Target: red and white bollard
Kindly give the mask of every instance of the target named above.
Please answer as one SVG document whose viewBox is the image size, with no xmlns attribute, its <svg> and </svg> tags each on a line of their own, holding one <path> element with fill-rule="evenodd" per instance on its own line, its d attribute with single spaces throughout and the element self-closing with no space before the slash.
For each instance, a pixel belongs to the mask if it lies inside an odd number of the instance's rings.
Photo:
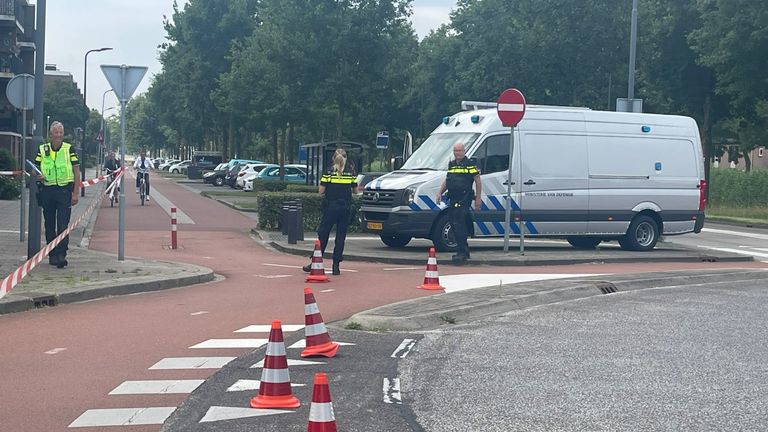
<svg viewBox="0 0 768 432">
<path fill-rule="evenodd" d="M 176 207 L 171 207 L 171 250 L 177 250 L 177 224 L 176 211 L 177 211 Z"/>
</svg>

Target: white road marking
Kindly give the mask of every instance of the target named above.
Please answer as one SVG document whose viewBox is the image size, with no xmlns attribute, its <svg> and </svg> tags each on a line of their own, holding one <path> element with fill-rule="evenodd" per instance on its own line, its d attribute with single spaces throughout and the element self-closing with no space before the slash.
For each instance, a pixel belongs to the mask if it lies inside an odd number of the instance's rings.
<svg viewBox="0 0 768 432">
<path fill-rule="evenodd" d="M 55 348 L 53 349 L 45 352 L 45 354 L 55 355 L 68 349 L 66 348 Z"/>
<path fill-rule="evenodd" d="M 177 357 L 173 358 L 165 358 L 159 361 L 148 369 L 152 370 L 179 369 L 218 369 L 237 358 L 235 357 Z"/>
<path fill-rule="evenodd" d="M 301 360 L 287 359 L 287 364 L 290 368 L 290 366 L 305 366 L 316 365 L 327 364 L 324 362 L 311 361 Z M 257 363 L 251 366 L 250 368 L 263 368 L 263 359 Z"/>
<path fill-rule="evenodd" d="M 321 290 L 318 292 L 323 293 L 333 292 L 336 290 L 334 289 L 323 289 L 325 290 Z"/>
<path fill-rule="evenodd" d="M 187 394 L 193 391 L 205 381 L 200 379 L 193 379 L 189 380 L 158 380 L 136 381 L 126 381 L 122 383 L 110 392 L 109 395 L 147 394 Z"/>
<path fill-rule="evenodd" d="M 383 391 L 384 395 L 383 399 L 384 403 L 393 404 L 402 404 L 401 398 L 400 387 L 400 378 L 394 378 L 391 380 L 388 378 L 383 378 Z"/>
<path fill-rule="evenodd" d="M 250 325 L 245 327 L 233 332 L 237 333 L 269 333 L 271 330 L 271 325 Z M 304 328 L 304 325 L 297 325 L 285 324 L 281 326 L 283 332 L 293 332 L 301 330 Z"/>
<path fill-rule="evenodd" d="M 702 231 L 705 232 L 735 236 L 751 238 L 752 239 L 757 239 L 768 240 L 768 235 L 764 234 L 742 232 L 727 230 L 708 228 L 703 228 Z"/>
<path fill-rule="evenodd" d="M 250 338 L 246 339 L 210 339 L 195 345 L 188 347 L 191 349 L 207 349 L 230 348 L 258 348 L 264 345 L 268 342 L 268 339 L 258 338 Z"/>
<path fill-rule="evenodd" d="M 414 339 L 405 338 L 401 343 L 394 351 L 391 355 L 392 358 L 399 358 L 401 359 L 406 357 L 410 352 L 416 342 Z"/>
<path fill-rule="evenodd" d="M 221 421 L 270 415 L 293 413 L 293 410 L 283 410 L 261 409 L 234 407 L 211 406 L 204 416 L 200 421 L 200 423 Z"/>
<path fill-rule="evenodd" d="M 425 267 L 423 266 L 419 267 L 402 267 L 388 268 L 384 268 L 381 270 L 387 271 L 391 271 L 410 270 L 415 270 L 422 269 Z"/>
<path fill-rule="evenodd" d="M 191 316 L 196 316 L 210 313 L 207 311 L 199 311 L 197 312 L 190 313 Z"/>
<path fill-rule="evenodd" d="M 85 412 L 69 425 L 70 428 L 81 427 L 96 427 L 117 426 L 140 425 L 158 425 L 163 424 L 168 417 L 175 411 L 176 407 L 152 407 L 148 408 L 132 408 L 110 409 L 92 409 Z"/>
<path fill-rule="evenodd" d="M 247 380 L 243 379 L 236 382 L 226 390 L 227 392 L 248 391 L 260 390 L 260 380 Z M 291 387 L 304 387 L 306 384 L 299 384 L 291 383 Z"/>
<path fill-rule="evenodd" d="M 445 287 L 445 293 L 456 292 L 476 288 L 520 283 L 536 281 L 547 280 L 600 276 L 600 274 L 462 274 L 460 275 L 451 275 L 440 277 L 440 284 Z"/>
<path fill-rule="evenodd" d="M 699 246 L 699 247 L 711 250 L 734 253 L 736 254 L 753 256 L 763 258 L 768 258 L 768 253 L 764 253 L 751 251 L 747 251 L 738 249 L 730 248 L 721 248 L 715 247 Z"/>
<path fill-rule="evenodd" d="M 296 275 L 270 275 L 254 274 L 253 276 L 261 278 L 272 279 L 281 278 L 285 278 L 294 276 Z"/>
<path fill-rule="evenodd" d="M 270 263 L 263 263 L 263 265 L 268 266 L 278 267 L 289 268 L 294 268 L 301 269 L 302 267 L 303 266 L 289 265 L 280 264 Z"/>
<path fill-rule="evenodd" d="M 170 223 L 171 211 L 169 210 L 173 207 L 177 207 L 176 216 L 177 224 L 196 224 L 182 209 L 175 205 L 163 195 L 154 187 L 150 186 L 150 190 L 151 202 L 154 202 L 158 205 L 165 211 L 169 218 L 169 225 Z M 130 192 L 135 192 L 135 187 L 134 187 L 126 186 L 126 196 L 128 196 Z M 135 172 L 129 171 L 135 180 Z M 131 185 L 135 186 L 135 182 Z"/>
<path fill-rule="evenodd" d="M 287 348 L 292 349 L 301 349 L 306 348 L 306 339 L 301 339 L 296 342 Z M 335 342 L 339 344 L 341 346 L 353 346 L 357 344 L 344 342 L 334 341 Z"/>
</svg>

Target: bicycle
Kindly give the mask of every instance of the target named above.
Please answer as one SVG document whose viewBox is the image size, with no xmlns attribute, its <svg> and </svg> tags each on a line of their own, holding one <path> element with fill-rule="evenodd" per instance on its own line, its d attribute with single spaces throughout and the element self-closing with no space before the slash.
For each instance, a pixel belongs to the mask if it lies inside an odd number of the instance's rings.
<svg viewBox="0 0 768 432">
<path fill-rule="evenodd" d="M 110 200 L 110 206 L 113 207 L 116 202 L 119 202 L 118 193 L 119 195 L 119 186 L 115 186 L 109 196 Z M 109 184 L 112 184 L 115 180 L 116 176 L 112 170 L 105 168 L 105 172 L 108 177 L 109 175 Z"/>
<path fill-rule="evenodd" d="M 150 170 L 144 169 L 137 170 L 137 175 L 140 175 L 139 184 L 139 192 L 141 204 L 144 207 L 147 196 L 146 176 L 147 176 Z"/>
</svg>

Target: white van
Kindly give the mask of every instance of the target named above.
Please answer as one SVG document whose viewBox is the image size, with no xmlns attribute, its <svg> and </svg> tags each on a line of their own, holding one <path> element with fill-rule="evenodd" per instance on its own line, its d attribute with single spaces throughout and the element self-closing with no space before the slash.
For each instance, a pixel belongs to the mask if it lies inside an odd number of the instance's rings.
<svg viewBox="0 0 768 432">
<path fill-rule="evenodd" d="M 511 169 L 512 190 L 511 236 L 520 236 L 518 221 L 522 220 L 526 237 L 563 237 L 576 248 L 595 248 L 601 241 L 617 240 L 623 249 L 645 251 L 653 249 L 660 236 L 700 232 L 704 222 L 705 191 L 704 160 L 698 128 L 693 119 L 682 116 L 593 111 L 587 108 L 527 106 L 525 116 L 516 128 L 511 168 L 509 166 L 510 128 L 502 126 L 493 103 L 470 103 L 481 108 L 446 117 L 400 169 L 378 178 L 365 186 L 360 219 L 366 232 L 379 234 L 384 243 L 393 247 L 403 247 L 414 237 L 431 239 L 438 250 L 456 250 L 444 201 L 439 207 L 433 200 L 445 176 L 454 143 L 465 143 L 468 157 L 474 159 L 482 178 L 482 209 L 473 211 L 473 237 L 504 236 L 506 184 Z"/>
</svg>

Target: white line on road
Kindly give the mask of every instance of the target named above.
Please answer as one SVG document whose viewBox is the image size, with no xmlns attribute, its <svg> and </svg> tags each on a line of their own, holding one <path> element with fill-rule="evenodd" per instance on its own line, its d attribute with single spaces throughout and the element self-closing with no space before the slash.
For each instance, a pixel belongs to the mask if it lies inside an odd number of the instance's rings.
<svg viewBox="0 0 768 432">
<path fill-rule="evenodd" d="M 232 348 L 259 348 L 267 343 L 269 339 L 255 338 L 250 338 L 248 339 L 210 339 L 195 345 L 188 347 L 191 349 L 209 349 Z"/>
<path fill-rule="evenodd" d="M 393 404 L 402 404 L 401 398 L 400 385 L 400 378 L 394 378 L 391 380 L 388 378 L 383 378 L 383 391 L 384 395 L 383 399 L 384 403 Z"/>
<path fill-rule="evenodd" d="M 528 282 L 547 280 L 570 278 L 577 278 L 599 276 L 602 274 L 462 274 L 460 275 L 451 275 L 440 277 L 440 282 L 445 288 L 445 293 L 456 292 L 476 288 L 487 287 Z"/>
<path fill-rule="evenodd" d="M 55 355 L 68 349 L 66 348 L 55 348 L 53 349 L 45 352 L 45 354 Z"/>
<path fill-rule="evenodd" d="M 260 390 L 260 380 L 253 380 L 241 379 L 236 382 L 226 390 L 227 392 L 248 391 Z M 291 387 L 304 387 L 306 384 L 302 384 L 291 383 Z"/>
<path fill-rule="evenodd" d="M 764 258 L 768 258 L 768 253 L 763 253 L 743 250 L 731 248 L 723 248 L 703 246 L 698 246 L 701 248 L 718 251 L 724 252 L 728 252 L 742 255 L 746 255 L 759 257 Z"/>
<path fill-rule="evenodd" d="M 164 394 L 189 394 L 202 384 L 206 380 L 196 379 L 189 380 L 156 380 L 134 381 L 126 381 L 122 383 L 110 392 L 109 395 Z"/>
<path fill-rule="evenodd" d="M 703 228 L 702 231 L 704 232 L 720 234 L 730 235 L 734 236 L 745 237 L 753 239 L 757 239 L 768 240 L 768 235 L 755 233 L 741 232 L 729 230 L 716 229 L 710 228 Z"/>
<path fill-rule="evenodd" d="M 289 366 L 302 366 L 319 365 L 326 364 L 325 362 L 309 361 L 304 360 L 300 360 L 288 359 L 286 364 Z M 263 360 L 255 364 L 249 368 L 263 368 Z"/>
<path fill-rule="evenodd" d="M 393 358 L 399 358 L 401 359 L 406 357 L 410 352 L 416 342 L 414 339 L 405 338 L 401 343 L 394 351 L 391 356 Z"/>
<path fill-rule="evenodd" d="M 149 408 L 132 408 L 110 409 L 96 409 L 88 410 L 69 425 L 70 428 L 81 427 L 96 427 L 117 426 L 140 425 L 156 425 L 163 424 L 166 419 L 175 411 L 176 407 L 153 407 Z"/>
<path fill-rule="evenodd" d="M 218 369 L 237 358 L 235 357 L 178 357 L 174 358 L 165 358 L 159 361 L 154 365 L 149 368 L 150 370 L 183 369 Z"/>
<path fill-rule="evenodd" d="M 170 218 L 171 214 L 170 208 L 177 207 L 176 217 L 177 221 L 177 224 L 196 224 L 193 220 L 177 206 L 175 205 L 163 195 L 154 187 L 150 187 L 150 195 L 152 200 L 163 209 Z M 135 188 L 126 186 L 126 198 L 132 190 Z M 129 171 L 134 179 L 135 179 L 135 172 Z"/>
<path fill-rule="evenodd" d="M 233 407 L 212 406 L 200 421 L 200 423 L 220 421 L 271 415 L 292 413 L 295 411 L 289 410 L 255 409 L 251 408 Z"/>
<path fill-rule="evenodd" d="M 420 266 L 422 267 L 402 267 L 388 268 L 384 268 L 381 270 L 386 271 L 392 271 L 409 270 L 413 270 L 424 269 L 424 266 Z"/>
<path fill-rule="evenodd" d="M 269 333 L 271 330 L 271 325 L 250 325 L 243 328 L 234 331 L 234 333 Z M 293 332 L 301 330 L 304 328 L 304 325 L 299 325 L 283 324 L 281 327 L 283 332 Z"/>
</svg>

